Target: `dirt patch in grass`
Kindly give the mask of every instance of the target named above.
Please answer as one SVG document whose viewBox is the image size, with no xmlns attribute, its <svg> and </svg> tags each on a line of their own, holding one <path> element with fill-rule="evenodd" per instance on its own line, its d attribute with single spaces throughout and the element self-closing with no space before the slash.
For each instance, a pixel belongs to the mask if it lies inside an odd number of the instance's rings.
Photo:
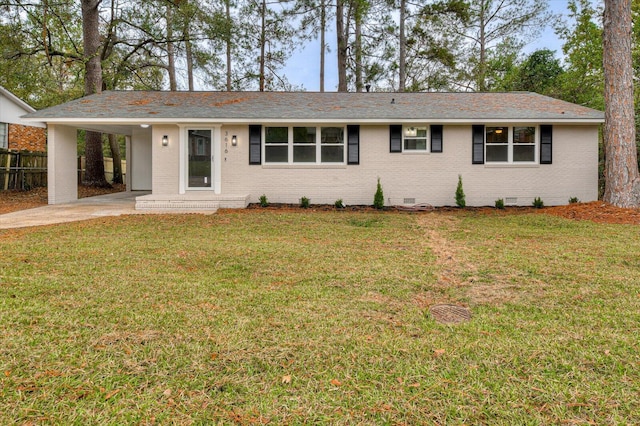
<svg viewBox="0 0 640 426">
<path fill-rule="evenodd" d="M 41 187 L 26 191 L 9 190 L 7 191 L 0 191 L 0 214 L 40 207 L 46 205 L 48 201 L 47 187 Z M 114 184 L 112 188 L 96 188 L 78 185 L 78 197 L 83 198 L 125 191 L 126 187 L 122 184 Z"/>
</svg>

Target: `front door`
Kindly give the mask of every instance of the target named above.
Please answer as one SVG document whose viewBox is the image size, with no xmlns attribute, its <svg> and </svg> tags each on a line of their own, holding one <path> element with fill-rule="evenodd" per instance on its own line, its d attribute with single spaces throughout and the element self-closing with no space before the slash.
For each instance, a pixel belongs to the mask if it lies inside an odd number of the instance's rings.
<svg viewBox="0 0 640 426">
<path fill-rule="evenodd" d="M 211 130 L 188 130 L 188 188 L 212 188 L 212 134 Z"/>
</svg>

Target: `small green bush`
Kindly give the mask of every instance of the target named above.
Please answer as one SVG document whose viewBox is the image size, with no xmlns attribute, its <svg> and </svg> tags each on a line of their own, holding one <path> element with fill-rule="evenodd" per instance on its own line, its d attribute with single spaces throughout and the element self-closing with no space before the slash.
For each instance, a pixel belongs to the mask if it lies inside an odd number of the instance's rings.
<svg viewBox="0 0 640 426">
<path fill-rule="evenodd" d="M 501 198 L 496 200 L 495 201 L 495 208 L 498 209 L 503 209 L 505 208 L 504 204 L 504 200 Z"/>
<path fill-rule="evenodd" d="M 458 181 L 457 188 L 455 193 L 455 197 L 456 205 L 461 208 L 464 208 L 466 205 L 465 194 L 463 190 L 463 187 L 461 175 L 458 176 Z"/>
<path fill-rule="evenodd" d="M 334 204 L 336 209 L 344 209 L 345 207 L 345 206 L 342 199 L 337 199 Z"/>
<path fill-rule="evenodd" d="M 535 208 L 539 208 L 537 209 L 544 207 L 544 203 L 541 199 L 540 197 L 535 197 L 533 202 L 532 205 Z"/>
<path fill-rule="evenodd" d="M 568 201 L 570 205 L 571 204 L 579 203 L 579 199 L 576 197 L 570 197 Z"/>
<path fill-rule="evenodd" d="M 384 196 L 382 187 L 380 182 L 380 178 L 378 178 L 377 181 L 377 188 L 376 192 L 374 196 L 373 206 L 377 209 L 383 209 L 384 205 Z"/>
<path fill-rule="evenodd" d="M 261 207 L 267 207 L 269 204 L 268 200 L 265 194 L 264 194 L 259 197 L 259 202 Z"/>
<path fill-rule="evenodd" d="M 304 196 L 300 198 L 300 207 L 305 209 L 309 207 L 310 203 L 310 199 Z"/>
</svg>

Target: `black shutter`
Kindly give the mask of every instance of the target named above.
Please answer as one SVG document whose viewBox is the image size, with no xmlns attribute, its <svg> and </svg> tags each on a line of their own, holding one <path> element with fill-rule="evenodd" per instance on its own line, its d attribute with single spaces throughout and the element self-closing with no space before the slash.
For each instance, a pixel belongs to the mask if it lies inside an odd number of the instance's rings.
<svg viewBox="0 0 640 426">
<path fill-rule="evenodd" d="M 249 165 L 257 165 L 261 164 L 261 133 L 262 125 L 249 125 Z"/>
<path fill-rule="evenodd" d="M 359 125 L 347 125 L 347 147 L 348 151 L 347 154 L 348 160 L 348 164 L 355 165 L 359 164 Z"/>
<path fill-rule="evenodd" d="M 540 128 L 541 135 L 540 138 L 540 164 L 552 164 L 552 125 L 541 125 Z"/>
<path fill-rule="evenodd" d="M 443 153 L 443 125 L 430 125 L 431 135 L 431 153 Z"/>
<path fill-rule="evenodd" d="M 402 125 L 390 125 L 390 152 L 402 152 Z"/>
<path fill-rule="evenodd" d="M 484 125 L 472 125 L 472 164 L 484 164 L 484 134 L 485 132 Z"/>
</svg>

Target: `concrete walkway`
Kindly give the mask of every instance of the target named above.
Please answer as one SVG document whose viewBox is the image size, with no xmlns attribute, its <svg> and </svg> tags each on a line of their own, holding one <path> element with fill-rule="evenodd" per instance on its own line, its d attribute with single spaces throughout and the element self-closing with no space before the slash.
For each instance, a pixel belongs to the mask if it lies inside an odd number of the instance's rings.
<svg viewBox="0 0 640 426">
<path fill-rule="evenodd" d="M 181 211 L 143 210 L 135 210 L 135 200 L 137 196 L 148 194 L 148 192 L 121 192 L 106 195 L 84 198 L 72 203 L 46 206 L 0 215 L 0 229 L 6 229 L 55 224 L 93 219 L 98 217 L 127 215 L 132 214 L 175 213 L 182 213 Z M 204 213 L 192 211 L 190 213 Z M 211 214 L 212 210 L 205 213 Z"/>
</svg>

